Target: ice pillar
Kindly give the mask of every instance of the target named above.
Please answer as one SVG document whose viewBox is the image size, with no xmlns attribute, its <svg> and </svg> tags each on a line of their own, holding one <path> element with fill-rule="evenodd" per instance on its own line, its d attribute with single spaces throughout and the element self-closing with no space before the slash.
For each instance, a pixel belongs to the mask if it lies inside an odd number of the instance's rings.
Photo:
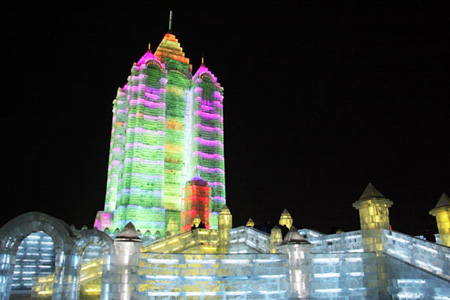
<svg viewBox="0 0 450 300">
<path fill-rule="evenodd" d="M 278 226 L 274 226 L 271 231 L 270 236 L 270 253 L 277 253 L 277 248 L 276 248 L 282 240 L 282 234 L 281 230 Z"/>
<path fill-rule="evenodd" d="M 450 247 L 450 199 L 444 192 L 434 209 L 432 209 L 429 213 L 436 217 L 437 226 L 440 238 L 440 243 L 445 246 Z"/>
<path fill-rule="evenodd" d="M 314 246 L 301 236 L 295 227 L 292 225 L 285 238 L 277 248 L 279 252 L 287 255 L 289 263 L 289 274 L 290 294 L 289 299 L 308 299 L 312 296 L 311 279 L 311 249 Z"/>
<path fill-rule="evenodd" d="M 9 251 L 5 248 L 0 248 L 0 287 L 0 300 L 5 300 L 9 299 L 11 291 L 13 272 L 14 274 L 14 267 L 16 259 L 16 255 L 15 255 L 14 251 Z"/>
<path fill-rule="evenodd" d="M 114 252 L 112 256 L 112 272 L 110 278 L 111 289 L 110 293 L 111 299 L 117 299 L 126 300 L 137 299 L 137 286 L 138 276 L 137 272 L 139 261 L 139 255 L 142 242 L 136 232 L 135 228 L 131 222 L 129 222 L 114 240 Z"/>
<path fill-rule="evenodd" d="M 221 210 L 218 218 L 219 236 L 219 252 L 222 253 L 226 253 L 227 251 L 227 247 L 229 243 L 229 231 L 232 227 L 232 216 L 230 212 L 230 211 L 226 205 L 224 205 Z"/>
</svg>

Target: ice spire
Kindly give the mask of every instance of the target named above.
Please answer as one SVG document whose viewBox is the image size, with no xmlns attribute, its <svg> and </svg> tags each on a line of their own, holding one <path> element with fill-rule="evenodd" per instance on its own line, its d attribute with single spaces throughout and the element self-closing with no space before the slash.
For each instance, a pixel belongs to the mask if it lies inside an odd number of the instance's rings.
<svg viewBox="0 0 450 300">
<path fill-rule="evenodd" d="M 169 23 L 168 32 L 171 33 L 172 31 L 172 17 L 173 13 L 171 9 L 169 15 Z"/>
<path fill-rule="evenodd" d="M 369 183 L 361 195 L 359 199 L 359 200 L 363 200 L 373 198 L 385 198 L 385 196 L 379 191 L 374 187 L 372 183 Z"/>
</svg>

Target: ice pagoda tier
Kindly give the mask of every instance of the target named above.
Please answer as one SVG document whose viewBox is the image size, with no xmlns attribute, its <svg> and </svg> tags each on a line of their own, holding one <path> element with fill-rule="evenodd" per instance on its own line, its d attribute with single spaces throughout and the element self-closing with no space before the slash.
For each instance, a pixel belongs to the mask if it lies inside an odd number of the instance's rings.
<svg viewBox="0 0 450 300">
<path fill-rule="evenodd" d="M 192 66 L 174 34 L 167 33 L 153 55 L 150 48 L 131 68 L 131 73 L 126 84 L 118 90 L 116 98 L 113 102 L 113 114 L 106 196 L 104 210 L 98 212 L 94 226 L 99 229 L 120 230 L 131 221 L 140 232 L 155 236 L 165 236 L 168 231 L 174 233 L 174 223 L 178 226 L 175 232 L 180 233 L 182 204 L 182 192 L 187 182 L 195 176 L 203 177 L 211 191 L 207 205 L 210 209 L 206 223 L 213 229 L 218 227 L 218 215 L 225 201 L 224 138 L 223 115 L 223 89 L 214 74 L 202 63 L 196 73 L 192 76 Z"/>
</svg>

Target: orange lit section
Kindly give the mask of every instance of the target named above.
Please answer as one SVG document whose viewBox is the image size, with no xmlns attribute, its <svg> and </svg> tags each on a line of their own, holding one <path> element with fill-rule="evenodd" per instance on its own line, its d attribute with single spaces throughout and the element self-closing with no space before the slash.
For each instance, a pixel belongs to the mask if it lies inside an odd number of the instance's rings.
<svg viewBox="0 0 450 300">
<path fill-rule="evenodd" d="M 178 40 L 174 35 L 170 33 L 166 33 L 162 41 L 155 52 L 155 56 L 161 61 L 165 58 L 167 58 L 181 62 L 189 65 L 189 58 L 185 57 L 185 54 L 182 49 Z"/>
</svg>

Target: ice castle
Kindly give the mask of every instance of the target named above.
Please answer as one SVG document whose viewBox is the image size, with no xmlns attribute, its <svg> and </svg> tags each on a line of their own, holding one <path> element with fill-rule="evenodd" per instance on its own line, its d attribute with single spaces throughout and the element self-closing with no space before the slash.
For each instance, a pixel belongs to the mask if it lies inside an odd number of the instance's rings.
<svg viewBox="0 0 450 300">
<path fill-rule="evenodd" d="M 245 226 L 232 228 L 232 212 L 225 203 L 225 182 L 223 140 L 223 89 L 214 75 L 203 63 L 193 75 L 191 66 L 169 24 L 169 30 L 153 55 L 150 48 L 132 68 L 126 84 L 118 90 L 113 106 L 113 115 L 105 208 L 96 215 L 93 229 L 77 229 L 54 217 L 38 212 L 29 212 L 14 218 L 0 229 L 0 299 L 211 299 L 347 299 L 450 299 L 450 198 L 444 193 L 430 212 L 436 219 L 439 232 L 435 243 L 390 230 L 389 208 L 394 204 L 370 183 L 352 206 L 360 213 L 360 230 L 326 235 L 310 229 L 295 229 L 295 219 L 285 209 L 280 216 L 279 225 L 266 232 L 256 229 L 251 218 Z"/>
</svg>

